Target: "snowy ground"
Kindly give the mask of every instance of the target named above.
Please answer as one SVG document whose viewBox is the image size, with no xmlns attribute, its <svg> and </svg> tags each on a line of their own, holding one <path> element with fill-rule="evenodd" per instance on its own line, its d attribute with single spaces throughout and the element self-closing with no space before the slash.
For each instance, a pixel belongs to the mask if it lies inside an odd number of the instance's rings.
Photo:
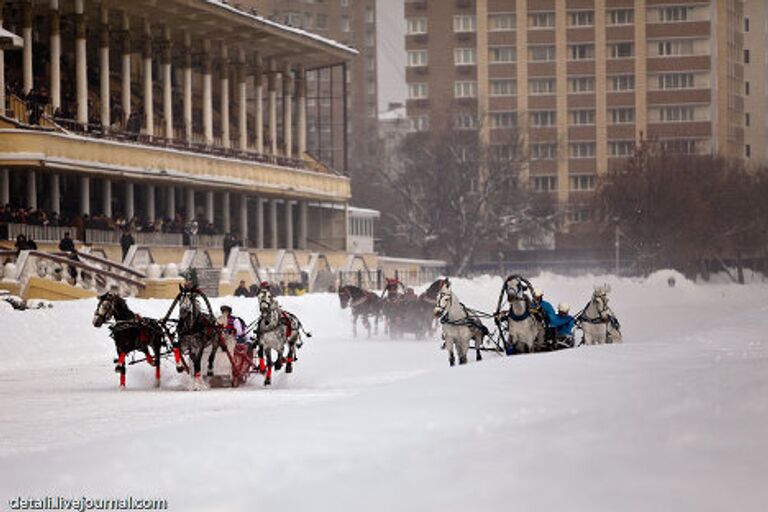
<svg viewBox="0 0 768 512">
<path fill-rule="evenodd" d="M 282 300 L 316 335 L 303 347 L 294 375 L 278 374 L 272 389 L 263 389 L 260 378 L 237 390 L 221 389 L 192 394 L 170 366 L 164 367 L 164 389 L 153 390 L 149 367 L 129 367 L 127 391 L 118 393 L 108 332 L 91 327 L 94 300 L 56 304 L 52 310 L 0 313 L 0 511 L 15 497 L 61 495 L 163 497 L 174 511 L 253 510 L 371 511 L 536 510 L 607 511 L 760 511 L 768 509 L 768 339 L 768 285 L 694 285 L 679 278 L 675 289 L 666 286 L 667 272 L 642 281 L 544 276 L 533 280 L 555 302 L 566 300 L 579 310 L 594 285 L 606 280 L 613 285 L 612 305 L 622 321 L 626 344 L 505 358 L 488 353 L 484 361 L 450 369 L 437 341 L 351 339 L 348 312 L 340 310 L 335 295 L 316 295 Z M 454 289 L 466 305 L 492 311 L 502 280 L 455 281 Z M 130 306 L 145 315 L 160 316 L 169 301 L 130 301 Z M 252 320 L 255 306 L 249 299 L 230 300 L 236 313 Z"/>
</svg>

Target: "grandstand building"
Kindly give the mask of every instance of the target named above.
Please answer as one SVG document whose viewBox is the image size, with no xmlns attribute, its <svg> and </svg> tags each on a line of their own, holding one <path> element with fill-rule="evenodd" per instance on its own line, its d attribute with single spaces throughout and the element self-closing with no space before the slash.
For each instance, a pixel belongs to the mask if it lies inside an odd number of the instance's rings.
<svg viewBox="0 0 768 512">
<path fill-rule="evenodd" d="M 249 248 L 346 251 L 346 206 L 350 199 L 350 182 L 343 174 L 346 164 L 346 139 L 334 141 L 339 155 L 330 163 L 307 150 L 307 75 L 343 68 L 358 52 L 330 39 L 251 14 L 218 0 L 5 0 L 0 2 L 2 25 L 8 34 L 0 39 L 5 51 L 0 54 L 0 105 L 6 106 L 0 120 L 0 203 L 57 214 L 78 225 L 93 217 L 132 219 L 145 227 L 195 222 L 217 235 L 207 242 L 218 246 L 223 233 L 234 232 Z M 335 111 L 346 120 L 346 101 L 333 97 Z M 165 231 L 154 234 L 155 243 L 169 242 L 175 234 Z M 111 242 L 118 234 L 106 232 L 102 241 Z"/>
</svg>

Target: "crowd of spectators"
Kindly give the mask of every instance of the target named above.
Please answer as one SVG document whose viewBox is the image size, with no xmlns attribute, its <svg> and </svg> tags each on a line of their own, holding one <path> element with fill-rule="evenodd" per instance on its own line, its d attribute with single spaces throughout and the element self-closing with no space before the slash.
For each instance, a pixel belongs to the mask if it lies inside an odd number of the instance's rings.
<svg viewBox="0 0 768 512">
<path fill-rule="evenodd" d="M 9 204 L 4 205 L 0 205 L 0 223 L 9 223 L 24 224 L 42 226 L 53 226 L 68 225 L 69 219 L 55 212 L 47 212 L 43 210 L 29 208 L 13 207 Z"/>
</svg>

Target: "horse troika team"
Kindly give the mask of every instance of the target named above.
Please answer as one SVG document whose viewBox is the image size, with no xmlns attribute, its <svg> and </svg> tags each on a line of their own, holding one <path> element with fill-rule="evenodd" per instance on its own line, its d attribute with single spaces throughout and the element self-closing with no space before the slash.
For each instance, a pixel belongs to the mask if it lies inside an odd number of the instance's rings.
<svg viewBox="0 0 768 512">
<path fill-rule="evenodd" d="M 341 286 L 338 291 L 340 306 L 351 310 L 353 335 L 357 337 L 357 324 L 360 319 L 369 336 L 378 333 L 379 320 L 384 319 L 386 332 L 393 339 L 409 333 L 420 339 L 433 333 L 438 323 L 442 330 L 443 349 L 447 350 L 450 366 L 467 363 L 467 353 L 473 349 L 477 360 L 482 360 L 482 350 L 508 355 L 558 350 L 576 346 L 574 330 L 579 327 L 583 333 L 579 343 L 588 345 L 621 342 L 620 324 L 608 304 L 609 285 L 596 287 L 586 306 L 573 316 L 570 312 L 570 305 L 561 301 L 556 308 L 524 276 L 512 275 L 505 280 L 499 295 L 496 311 L 492 314 L 469 308 L 460 302 L 448 279 L 438 279 L 419 295 L 396 279 L 387 279 L 382 294 L 349 285 Z M 179 292 L 164 317 L 159 320 L 143 317 L 132 311 L 115 289 L 100 296 L 93 319 L 93 325 L 98 328 L 108 322 L 117 353 L 115 371 L 119 374 L 121 389 L 126 386 L 126 366 L 145 362 L 155 367 L 155 385 L 160 386 L 160 361 L 166 357 L 172 357 L 179 373 L 187 372 L 191 378 L 191 389 L 198 390 L 213 385 L 239 386 L 255 375 L 263 376 L 265 385 L 271 385 L 273 372 L 284 368 L 286 373 L 291 373 L 304 337 L 310 337 L 299 319 L 279 305 L 268 282 L 260 283 L 257 294 L 259 317 L 250 325 L 234 314 L 230 305 L 220 306 L 220 316 L 216 317 L 206 296 L 197 285 L 195 277 L 192 273 L 179 288 Z M 490 330 L 482 321 L 494 322 L 495 329 Z M 205 380 L 202 371 L 205 355 L 207 362 Z M 135 360 L 136 354 L 143 354 L 143 358 Z M 132 361 L 125 359 L 133 352 Z M 171 317 L 178 306 L 176 318 Z M 224 371 L 215 371 L 223 365 Z"/>
</svg>

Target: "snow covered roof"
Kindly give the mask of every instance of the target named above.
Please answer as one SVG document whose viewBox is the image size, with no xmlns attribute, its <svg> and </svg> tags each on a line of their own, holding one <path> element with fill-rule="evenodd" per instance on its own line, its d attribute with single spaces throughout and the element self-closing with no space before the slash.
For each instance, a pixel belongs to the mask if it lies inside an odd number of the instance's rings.
<svg viewBox="0 0 768 512">
<path fill-rule="evenodd" d="M 403 120 L 407 118 L 406 110 L 405 106 L 393 109 L 392 109 L 380 114 L 378 119 L 381 121 L 392 121 Z"/>
</svg>

